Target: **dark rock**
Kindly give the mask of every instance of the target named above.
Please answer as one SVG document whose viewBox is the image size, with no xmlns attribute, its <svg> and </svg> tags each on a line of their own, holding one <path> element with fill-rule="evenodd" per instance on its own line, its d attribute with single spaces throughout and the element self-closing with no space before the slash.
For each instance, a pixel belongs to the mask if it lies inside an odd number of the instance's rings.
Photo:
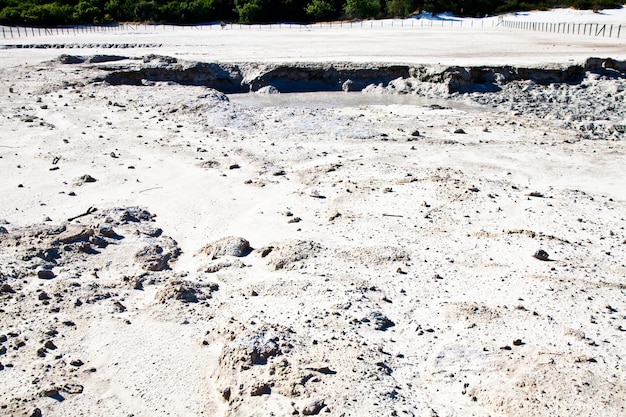
<svg viewBox="0 0 626 417">
<path fill-rule="evenodd" d="M 115 301 L 113 304 L 113 308 L 115 312 L 120 313 L 124 312 L 127 310 L 125 306 L 120 302 L 119 301 Z"/>
<path fill-rule="evenodd" d="M 15 293 L 15 291 L 9 284 L 5 283 L 1 285 L 0 286 L 0 293 Z"/>
<path fill-rule="evenodd" d="M 79 394 L 83 392 L 84 388 L 83 386 L 78 384 L 69 383 L 64 385 L 61 389 L 65 392 L 69 394 Z"/>
<path fill-rule="evenodd" d="M 465 129 L 459 128 L 455 130 L 454 133 L 457 134 L 465 134 L 467 133 L 463 130 Z"/>
<path fill-rule="evenodd" d="M 304 415 L 316 415 L 320 413 L 320 412 L 326 405 L 323 399 L 315 399 L 306 403 L 302 406 L 301 413 Z"/>
<path fill-rule="evenodd" d="M 63 64 L 80 64 L 85 62 L 85 58 L 80 56 L 76 56 L 64 54 L 60 56 L 59 55 L 58 61 Z"/>
<path fill-rule="evenodd" d="M 54 272 L 52 270 L 46 269 L 40 269 L 37 273 L 38 278 L 41 279 L 49 280 L 54 278 L 55 276 Z"/>
<path fill-rule="evenodd" d="M 230 399 L 231 395 L 231 391 L 230 387 L 226 387 L 222 389 L 221 393 L 223 398 L 227 401 Z"/>
<path fill-rule="evenodd" d="M 272 246 L 269 246 L 259 249 L 260 254 L 262 258 L 264 258 L 270 254 L 274 248 Z"/>
<path fill-rule="evenodd" d="M 329 221 L 333 221 L 338 218 L 341 217 L 341 213 L 337 212 L 335 212 L 331 214 L 328 219 Z"/>
<path fill-rule="evenodd" d="M 110 238 L 117 238 L 118 234 L 114 231 L 112 227 L 108 225 L 102 225 L 104 226 L 100 226 L 98 231 L 100 235 Z"/>
<path fill-rule="evenodd" d="M 250 390 L 250 395 L 253 396 L 267 395 L 271 394 L 271 388 L 269 384 L 264 382 L 258 382 L 254 384 L 253 384 Z"/>
<path fill-rule="evenodd" d="M 373 323 L 376 330 L 384 331 L 391 327 L 395 326 L 395 323 L 381 313 L 377 311 L 373 311 L 369 315 Z"/>
<path fill-rule="evenodd" d="M 85 364 L 84 363 L 82 360 L 78 359 L 74 360 L 73 359 L 70 363 L 71 366 L 79 367 Z"/>
<path fill-rule="evenodd" d="M 548 261 L 549 259 L 549 254 L 545 251 L 541 249 L 538 249 L 533 255 L 533 257 L 542 261 Z"/>
</svg>

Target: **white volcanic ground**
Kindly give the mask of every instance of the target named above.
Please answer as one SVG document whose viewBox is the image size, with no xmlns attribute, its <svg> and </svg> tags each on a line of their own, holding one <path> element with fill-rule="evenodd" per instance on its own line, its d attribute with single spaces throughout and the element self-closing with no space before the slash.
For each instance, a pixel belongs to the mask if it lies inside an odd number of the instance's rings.
<svg viewBox="0 0 626 417">
<path fill-rule="evenodd" d="M 211 49 L 178 50 L 176 38 L 162 47 L 115 50 L 123 59 L 103 63 L 93 57 L 106 49 L 79 46 L 116 41 L 115 34 L 79 37 L 76 49 L 0 49 L 0 162 L 1 170 L 0 239 L 0 414 L 11 416 L 274 416 L 302 415 L 363 416 L 625 415 L 626 329 L 626 197 L 624 39 L 592 39 L 510 31 L 496 32 L 523 45 L 517 58 L 491 55 L 504 46 L 490 31 L 457 32 L 477 47 L 463 65 L 507 64 L 542 69 L 581 64 L 592 55 L 602 57 L 575 82 L 542 84 L 540 79 L 493 80 L 494 93 L 450 91 L 450 78 L 427 81 L 410 78 L 367 86 L 366 92 L 228 96 L 208 87 L 142 79 L 143 85 L 110 84 L 105 75 L 148 67 L 168 70 L 203 55 L 202 62 L 236 62 L 249 80 L 271 68 L 270 62 L 339 62 L 333 54 L 304 60 L 273 44 L 277 32 L 258 32 L 238 40 L 237 48 L 211 59 Z M 367 62 L 362 57 L 379 47 L 368 42 L 349 44 L 333 29 L 313 33 L 331 39 L 329 51 L 355 51 L 341 56 L 342 65 Z M 372 57 L 371 62 L 450 64 L 443 55 L 415 61 L 394 55 Z M 535 55 L 550 35 L 561 55 Z M 442 51 L 447 44 L 444 37 L 423 47 Z M 237 55 L 247 48 L 269 59 Z M 406 32 L 395 32 L 406 55 Z M 566 43 L 571 43 L 577 54 L 565 60 Z M 180 62 L 152 55 L 175 56 Z"/>
</svg>

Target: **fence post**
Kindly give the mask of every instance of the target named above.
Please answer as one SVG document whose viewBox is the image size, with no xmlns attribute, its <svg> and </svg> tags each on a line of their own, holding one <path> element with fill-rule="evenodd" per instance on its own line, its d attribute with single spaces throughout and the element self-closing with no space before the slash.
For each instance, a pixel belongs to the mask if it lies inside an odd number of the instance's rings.
<svg viewBox="0 0 626 417">
<path fill-rule="evenodd" d="M 614 24 L 611 24 L 609 33 L 609 37 L 612 37 L 613 25 Z"/>
<path fill-rule="evenodd" d="M 617 37 L 618 38 L 620 37 L 621 27 L 621 23 L 618 28 Z"/>
</svg>

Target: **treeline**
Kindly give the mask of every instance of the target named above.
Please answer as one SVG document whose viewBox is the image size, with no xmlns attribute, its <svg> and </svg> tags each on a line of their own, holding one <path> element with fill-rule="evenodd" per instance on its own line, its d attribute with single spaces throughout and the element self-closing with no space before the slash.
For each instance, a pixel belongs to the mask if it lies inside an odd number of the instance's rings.
<svg viewBox="0 0 626 417">
<path fill-rule="evenodd" d="M 59 0 L 52 2 L 48 0 L 0 0 L 0 24 L 11 25 L 52 26 L 80 24 L 107 24 L 117 22 L 149 22 L 185 24 L 225 21 L 244 23 L 305 22 L 393 17 L 405 17 L 420 11 L 428 11 L 434 13 L 448 12 L 464 16 L 481 16 L 513 11 L 540 10 L 558 7 L 571 7 L 583 9 L 621 8 L 621 0 L 530 0 L 526 1 L 514 0 L 197 0 L 183 1 L 161 0 Z"/>
</svg>

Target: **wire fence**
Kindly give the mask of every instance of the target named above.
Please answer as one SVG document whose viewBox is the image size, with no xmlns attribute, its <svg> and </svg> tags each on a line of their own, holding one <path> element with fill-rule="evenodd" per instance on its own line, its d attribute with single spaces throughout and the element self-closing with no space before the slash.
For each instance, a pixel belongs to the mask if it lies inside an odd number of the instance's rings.
<svg viewBox="0 0 626 417">
<path fill-rule="evenodd" d="M 196 31 L 219 30 L 250 30 L 254 29 L 263 30 L 272 30 L 295 29 L 301 30 L 357 28 L 421 28 L 425 27 L 458 28 L 507 28 L 532 31 L 615 38 L 626 37 L 626 33 L 621 33 L 623 25 L 626 32 L 626 25 L 594 23 L 560 23 L 517 21 L 498 18 L 472 19 L 456 19 L 452 18 L 432 19 L 397 19 L 354 21 L 322 22 L 310 24 L 294 23 L 271 23 L 247 25 L 221 22 L 199 25 L 128 24 L 118 24 L 98 26 L 87 25 L 81 26 L 37 27 L 9 26 L 0 26 L 2 34 L 2 39 L 16 39 L 55 36 L 60 35 L 77 35 L 87 33 L 133 32 Z"/>
<path fill-rule="evenodd" d="M 612 24 L 588 23 L 561 23 L 539 22 L 520 21 L 500 20 L 498 25 L 503 27 L 523 30 L 544 32 L 570 34 L 600 37 L 610 37 L 620 38 L 622 30 L 622 25 Z"/>
<path fill-rule="evenodd" d="M 120 24 L 97 26 L 88 25 L 80 26 L 38 27 L 8 26 L 0 26 L 2 39 L 16 39 L 53 36 L 60 35 L 75 35 L 87 33 L 126 32 L 140 31 L 143 33 L 147 32 L 180 31 L 231 30 L 235 29 L 244 30 L 256 29 L 261 30 L 280 30 L 287 29 L 312 30 L 326 28 L 336 29 L 353 28 L 405 28 L 428 27 L 449 27 L 482 28 L 495 26 L 495 20 L 477 19 L 466 20 L 456 19 L 387 19 L 385 20 L 350 21 L 326 22 L 306 24 L 302 23 L 269 23 L 248 25 L 233 23 L 216 23 L 197 25 L 132 24 Z"/>
</svg>

